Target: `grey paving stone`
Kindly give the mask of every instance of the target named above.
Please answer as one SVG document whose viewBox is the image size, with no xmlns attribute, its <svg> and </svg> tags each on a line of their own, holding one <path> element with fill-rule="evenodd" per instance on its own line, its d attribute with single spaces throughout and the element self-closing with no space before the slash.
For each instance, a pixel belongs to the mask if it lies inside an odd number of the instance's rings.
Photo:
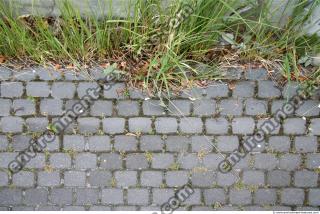
<svg viewBox="0 0 320 214">
<path fill-rule="evenodd" d="M 312 136 L 299 136 L 301 137 L 296 137 L 294 142 L 295 150 L 300 153 L 317 152 L 318 144 L 317 138 Z"/>
<path fill-rule="evenodd" d="M 103 189 L 102 192 L 102 198 L 101 200 L 103 204 L 109 204 L 113 205 L 118 204 L 122 204 L 124 203 L 123 190 L 121 189 Z"/>
<path fill-rule="evenodd" d="M 193 189 L 193 193 L 189 195 L 188 193 L 189 197 L 182 203 L 185 204 L 188 206 L 193 205 L 198 205 L 202 204 L 201 199 L 201 190 L 199 189 Z M 186 207 L 181 207 L 177 210 L 179 211 L 188 210 L 188 208 Z M 184 192 L 183 194 L 185 194 Z"/>
<path fill-rule="evenodd" d="M 76 88 L 76 87 L 74 83 L 66 82 L 54 82 L 52 85 L 51 89 L 52 91 L 51 93 L 52 97 L 59 99 L 71 99 L 75 96 Z"/>
<path fill-rule="evenodd" d="M 212 84 L 206 88 L 205 87 L 206 97 L 209 98 L 226 97 L 228 97 L 229 89 L 227 84 L 225 83 L 221 83 L 215 82 L 217 83 Z"/>
<path fill-rule="evenodd" d="M 306 158 L 306 167 L 310 169 L 316 169 L 320 167 L 320 154 L 308 154 Z"/>
<path fill-rule="evenodd" d="M 53 204 L 60 205 L 71 205 L 72 203 L 72 189 L 61 188 L 55 189 L 57 188 L 53 188 L 51 191 L 50 197 Z"/>
<path fill-rule="evenodd" d="M 176 152 L 187 151 L 190 144 L 190 139 L 186 137 L 182 136 L 168 136 L 165 140 L 166 150 L 172 152 Z"/>
<path fill-rule="evenodd" d="M 243 174 L 243 183 L 247 185 L 258 185 L 260 186 L 265 184 L 265 179 L 264 172 L 262 171 L 255 170 L 252 170 L 248 171 L 244 171 Z"/>
<path fill-rule="evenodd" d="M 278 161 L 274 154 L 256 154 L 254 155 L 255 159 L 254 167 L 256 167 L 258 169 L 266 169 L 270 170 L 276 168 Z"/>
<path fill-rule="evenodd" d="M 191 101 L 189 100 L 170 100 L 168 106 L 168 111 L 169 115 L 180 116 L 189 116 L 191 111 Z"/>
<path fill-rule="evenodd" d="M 119 134 L 124 132 L 125 130 L 125 119 L 121 118 L 107 118 L 102 120 L 103 125 L 103 129 L 105 133 L 112 134 Z"/>
<path fill-rule="evenodd" d="M 101 162 L 100 167 L 106 169 L 121 169 L 122 167 L 122 160 L 120 155 L 115 153 L 104 153 L 106 154 L 101 154 L 100 159 Z"/>
<path fill-rule="evenodd" d="M 226 134 L 228 133 L 229 125 L 228 121 L 224 118 L 218 118 L 214 119 L 207 119 L 206 122 L 206 132 L 209 134 Z"/>
<path fill-rule="evenodd" d="M 60 175 L 59 171 L 47 172 L 43 171 L 38 173 L 38 182 L 37 180 L 38 186 L 51 187 L 57 186 L 60 185 Z"/>
<path fill-rule="evenodd" d="M 318 177 L 319 177 L 317 173 L 315 172 L 304 170 L 300 171 L 296 171 L 294 175 L 294 185 L 297 187 L 317 187 L 318 181 Z"/>
<path fill-rule="evenodd" d="M 18 117 L 9 116 L 7 117 L 2 117 L 1 120 L 1 124 L 0 122 L 2 132 L 7 133 L 18 133 L 23 131 L 23 127 L 24 121 L 22 118 Z"/>
<path fill-rule="evenodd" d="M 314 207 L 309 207 L 305 206 L 301 207 L 302 206 L 298 207 L 297 206 L 296 211 L 319 211 L 319 209 Z"/>
<path fill-rule="evenodd" d="M 26 121 L 26 125 L 28 130 L 34 132 L 41 132 L 45 131 L 48 126 L 49 122 L 47 118 L 42 118 L 39 117 L 35 118 L 27 118 Z"/>
<path fill-rule="evenodd" d="M 114 137 L 114 149 L 118 151 L 136 151 L 138 146 L 138 142 L 136 138 L 136 137 L 131 136 L 119 135 Z"/>
<path fill-rule="evenodd" d="M 320 136 L 320 118 L 314 118 L 316 119 L 311 119 L 310 127 L 309 130 L 312 135 L 315 135 Z"/>
<path fill-rule="evenodd" d="M 254 99 L 247 99 L 245 102 L 245 114 L 248 115 L 253 115 L 251 116 L 258 115 L 265 115 L 267 113 L 268 109 L 268 105 L 267 101 L 260 100 Z"/>
<path fill-rule="evenodd" d="M 111 87 L 108 85 L 104 86 L 104 92 L 103 90 L 104 96 L 105 98 L 110 99 L 122 99 L 126 98 L 124 93 L 126 89 L 126 87 L 124 83 L 114 83 L 116 84 L 112 84 Z"/>
<path fill-rule="evenodd" d="M 65 80 L 70 81 L 74 81 L 85 80 L 87 79 L 86 75 L 83 71 L 79 71 L 79 72 L 72 69 L 64 69 L 64 76 Z"/>
<path fill-rule="evenodd" d="M 95 80 L 102 80 L 107 79 L 106 74 L 104 72 L 104 68 L 97 66 L 96 67 L 90 68 L 89 69 L 88 73 L 90 74 L 90 78 L 91 77 Z"/>
<path fill-rule="evenodd" d="M 148 97 L 148 93 L 146 91 L 134 88 L 129 88 L 129 90 L 130 98 L 133 99 L 144 100 Z"/>
<path fill-rule="evenodd" d="M 13 185 L 17 186 L 18 187 L 33 187 L 35 184 L 35 176 L 33 172 L 21 171 L 20 172 L 13 175 L 12 177 L 12 181 Z"/>
<path fill-rule="evenodd" d="M 31 136 L 21 135 L 16 135 L 12 137 L 12 144 L 11 144 L 15 152 L 16 151 L 23 151 L 28 148 L 30 144 Z"/>
<path fill-rule="evenodd" d="M 294 170 L 300 167 L 301 161 L 302 163 L 301 156 L 297 154 L 284 154 L 284 155 L 280 157 L 279 164 L 279 168 L 285 170 Z"/>
<path fill-rule="evenodd" d="M 46 164 L 44 163 L 46 163 L 45 159 L 45 155 L 41 153 L 38 153 L 34 158 L 30 159 L 30 161 L 26 164 L 26 168 L 35 169 L 40 169 L 44 168 Z"/>
<path fill-rule="evenodd" d="M 127 117 L 132 116 L 138 116 L 139 114 L 140 109 L 139 104 L 137 101 L 126 100 L 124 101 L 119 101 L 117 105 L 117 111 L 119 116 L 123 116 Z"/>
<path fill-rule="evenodd" d="M 21 204 L 22 200 L 22 190 L 18 189 L 7 189 L 5 188 L 0 190 L 0 205 L 6 205 L 4 206 L 12 205 L 16 205 Z"/>
<path fill-rule="evenodd" d="M 44 80 L 48 81 L 55 80 L 59 80 L 63 77 L 62 76 L 60 72 L 55 70 L 51 68 L 42 68 L 38 67 L 40 68 L 35 68 L 36 71 L 38 75 L 40 80 Z"/>
<path fill-rule="evenodd" d="M 281 200 L 282 204 L 287 205 L 302 205 L 304 201 L 305 195 L 304 191 L 303 189 L 291 188 L 285 188 L 287 189 L 283 189 L 281 195 Z"/>
<path fill-rule="evenodd" d="M 91 206 L 89 209 L 89 211 L 111 211 L 111 207 L 107 206 Z"/>
<path fill-rule="evenodd" d="M 287 104 L 291 102 L 288 100 L 272 100 L 271 109 L 271 113 L 274 114 L 278 111 L 281 110 L 283 110 L 286 105 L 289 105 Z M 289 116 L 293 115 L 294 111 L 294 109 L 289 109 L 286 111 Z"/>
<path fill-rule="evenodd" d="M 35 114 L 35 103 L 33 101 L 24 99 L 18 99 L 13 101 L 13 110 L 15 114 L 15 115 L 20 116 L 24 116 L 31 115 Z"/>
<path fill-rule="evenodd" d="M 45 100 L 41 100 L 40 105 L 40 110 L 42 115 L 59 116 L 61 116 L 63 113 L 63 102 L 62 100 L 54 99 L 43 99 Z"/>
<path fill-rule="evenodd" d="M 242 115 L 243 111 L 243 103 L 241 99 L 224 99 L 226 100 L 221 100 L 220 103 L 218 110 L 219 112 L 220 110 L 220 114 L 226 116 L 230 115 L 234 116 L 238 116 Z"/>
<path fill-rule="evenodd" d="M 133 205 L 131 206 L 127 205 L 129 206 L 122 205 L 121 206 L 117 206 L 112 209 L 114 211 L 138 211 L 138 207 Z"/>
<path fill-rule="evenodd" d="M 3 150 L 1 151 L 6 151 L 8 146 L 9 142 L 6 136 L 4 135 L 0 135 L 0 151 Z"/>
<path fill-rule="evenodd" d="M 148 205 L 149 203 L 149 194 L 148 189 L 130 189 L 129 188 L 127 197 L 128 199 L 128 204 L 131 205 Z"/>
<path fill-rule="evenodd" d="M 245 76 L 246 79 L 251 80 L 264 80 L 268 78 L 268 73 L 266 69 L 260 68 L 250 68 L 244 72 Z"/>
<path fill-rule="evenodd" d="M 204 136 L 191 136 L 191 148 L 192 152 L 204 152 L 202 151 L 210 152 L 214 148 L 213 143 L 213 137 L 209 136 L 208 136 L 202 135 Z"/>
<path fill-rule="evenodd" d="M 263 98 L 279 98 L 281 95 L 281 93 L 279 89 L 278 89 L 273 81 L 259 81 L 258 84 L 258 97 Z"/>
<path fill-rule="evenodd" d="M 254 142 L 253 140 L 253 136 L 243 136 L 241 140 L 241 144 L 244 150 L 251 153 L 260 152 L 264 152 L 266 149 L 266 144 L 267 144 L 265 140 L 264 140 L 260 142 Z"/>
<path fill-rule="evenodd" d="M 90 136 L 87 138 L 89 149 L 90 151 L 94 152 L 111 151 L 111 141 L 109 136 Z"/>
<path fill-rule="evenodd" d="M 85 211 L 85 207 L 81 206 L 64 206 L 63 211 Z"/>
<path fill-rule="evenodd" d="M 167 186 L 170 187 L 177 187 L 185 185 L 188 183 L 189 174 L 188 171 L 167 171 L 165 177 Z"/>
<path fill-rule="evenodd" d="M 216 101 L 211 99 L 202 99 L 198 100 L 195 100 L 193 104 L 193 114 L 197 116 L 210 116 L 215 114 L 216 112 Z"/>
<path fill-rule="evenodd" d="M 320 204 L 320 199 L 319 195 L 320 193 L 320 189 L 310 189 L 308 195 L 308 201 L 309 205 L 314 206 L 319 206 Z"/>
<path fill-rule="evenodd" d="M 299 88 L 299 83 L 295 82 L 290 82 L 292 81 L 288 82 L 285 86 L 282 91 L 282 96 L 286 99 L 292 98 L 293 96 L 297 95 L 297 91 Z"/>
<path fill-rule="evenodd" d="M 89 109 L 88 111 L 89 105 L 90 104 L 88 100 L 88 99 L 83 100 L 86 102 L 81 102 L 81 100 L 77 100 L 73 99 L 74 100 L 66 100 L 65 103 L 64 108 L 66 112 L 71 111 L 73 111 L 76 116 L 88 116 L 89 114 Z"/>
<path fill-rule="evenodd" d="M 68 187 L 84 187 L 86 182 L 86 173 L 82 171 L 68 171 L 64 172 L 64 185 Z"/>
<path fill-rule="evenodd" d="M 320 108 L 318 107 L 319 105 L 319 101 L 313 100 L 307 100 L 303 102 L 303 104 L 299 106 L 299 107 L 295 112 L 296 115 L 299 116 L 303 116 L 307 117 L 312 116 L 319 116 L 320 112 Z"/>
<path fill-rule="evenodd" d="M 218 169 L 218 166 L 221 161 L 224 160 L 224 156 L 220 154 L 215 154 L 211 153 L 207 155 L 203 158 L 203 164 L 206 168 L 211 169 Z"/>
<path fill-rule="evenodd" d="M 104 187 L 111 186 L 112 182 L 112 175 L 110 171 L 95 170 L 95 171 L 90 172 L 89 181 L 88 179 L 89 184 L 93 187 Z"/>
<path fill-rule="evenodd" d="M 0 66 L 0 77 L 1 81 L 9 80 L 12 75 L 12 70 L 6 67 L 2 66 Z"/>
<path fill-rule="evenodd" d="M 190 134 L 202 133 L 203 129 L 203 123 L 201 119 L 202 118 L 186 117 L 185 117 L 180 119 L 179 127 L 181 132 L 183 133 Z"/>
<path fill-rule="evenodd" d="M 306 131 L 306 121 L 300 118 L 289 118 L 285 120 L 284 121 L 283 128 L 283 132 L 286 134 L 290 134 L 295 135 L 304 134 Z"/>
<path fill-rule="evenodd" d="M 7 168 L 9 163 L 13 160 L 15 159 L 15 158 L 18 154 L 19 153 L 9 152 L 11 153 L 7 152 L 3 152 L 2 154 L 1 152 L 0 167 L 3 168 Z"/>
<path fill-rule="evenodd" d="M 152 168 L 157 169 L 166 169 L 170 167 L 174 162 L 174 156 L 172 154 L 164 153 L 155 153 L 157 154 L 153 154 L 152 159 Z"/>
<path fill-rule="evenodd" d="M 273 118 L 261 118 L 263 119 L 258 119 L 257 124 L 257 130 L 260 130 L 264 132 L 265 133 L 269 133 L 271 135 L 276 135 L 280 133 L 281 124 L 276 122 L 277 121 Z"/>
<path fill-rule="evenodd" d="M 235 150 L 236 149 L 238 149 L 239 145 L 239 140 L 237 136 L 218 136 L 216 139 L 217 147 L 219 151 L 224 152 L 231 152 Z"/>
<path fill-rule="evenodd" d="M 97 116 L 102 117 L 107 116 L 111 116 L 113 112 L 113 103 L 110 101 L 106 101 L 98 100 L 94 102 L 94 103 L 91 107 L 90 112 L 91 116 Z"/>
<path fill-rule="evenodd" d="M 79 118 L 77 119 L 79 130 L 80 133 L 87 134 L 92 134 L 97 133 L 100 128 L 100 120 L 96 118 L 90 117 L 87 117 L 83 118 Z"/>
<path fill-rule="evenodd" d="M 216 189 L 205 189 L 204 192 L 204 201 L 206 205 L 213 205 L 217 203 L 217 202 L 221 204 L 225 204 L 226 202 L 226 194 L 224 190 L 222 189 L 214 188 Z"/>
<path fill-rule="evenodd" d="M 193 172 L 191 177 L 191 181 L 193 186 L 204 187 L 208 187 L 213 185 L 216 180 L 215 175 L 215 173 L 211 171 L 206 171 L 208 172 Z"/>
<path fill-rule="evenodd" d="M 264 205 L 272 205 L 276 204 L 277 199 L 276 190 L 274 189 L 258 189 L 254 194 L 254 202 L 255 204 Z"/>
<path fill-rule="evenodd" d="M 228 187 L 234 184 L 238 181 L 239 177 L 239 174 L 235 172 L 225 173 L 218 172 L 217 175 L 217 185 L 223 187 Z"/>
<path fill-rule="evenodd" d="M 36 72 L 31 68 L 25 68 L 27 69 L 23 69 L 18 71 L 14 71 L 13 74 L 13 78 L 11 79 L 15 80 L 26 81 L 30 81 L 36 79 Z"/>
<path fill-rule="evenodd" d="M 163 172 L 159 171 L 142 171 L 140 177 L 141 185 L 144 187 L 160 187 L 163 182 Z"/>
<path fill-rule="evenodd" d="M 290 151 L 290 147 L 291 143 L 290 138 L 286 136 L 273 136 L 269 138 L 269 147 L 272 151 L 281 152 L 288 152 Z"/>
<path fill-rule="evenodd" d="M 2 82 L 0 87 L 1 97 L 11 98 L 16 97 L 20 97 L 24 94 L 23 93 L 24 88 L 21 82 Z"/>
<path fill-rule="evenodd" d="M 163 138 L 162 140 L 161 136 L 147 135 L 142 135 L 140 139 L 140 150 L 145 151 L 162 151 L 164 143 Z"/>
<path fill-rule="evenodd" d="M 246 205 L 251 204 L 252 198 L 251 194 L 249 190 L 237 190 L 231 189 L 229 195 L 230 193 L 230 203 L 234 205 Z"/>
<path fill-rule="evenodd" d="M 178 94 L 179 97 L 186 98 L 191 99 L 189 98 L 195 99 L 199 99 L 203 98 L 204 95 L 206 95 L 206 89 L 204 88 L 199 87 L 195 86 L 194 87 L 188 88 L 183 90 L 179 93 Z"/>
<path fill-rule="evenodd" d="M 242 82 L 238 82 L 235 84 L 235 88 L 233 90 L 233 94 L 232 92 L 233 97 L 237 98 L 240 97 L 253 97 L 255 92 L 255 82 L 251 81 L 240 81 Z"/>
<path fill-rule="evenodd" d="M 90 153 L 80 153 L 75 155 L 74 160 L 75 168 L 80 169 L 93 169 L 97 168 L 97 158 L 96 154 Z"/>
<path fill-rule="evenodd" d="M 8 99 L 0 99 L 0 116 L 9 116 L 10 114 L 12 103 L 12 101 Z"/>
<path fill-rule="evenodd" d="M 95 90 L 99 88 L 99 85 L 95 82 L 80 82 L 78 85 L 77 89 L 77 93 L 79 98 L 83 98 L 86 95 L 88 95 L 87 91 L 90 90 Z"/>
<path fill-rule="evenodd" d="M 12 207 L 12 211 L 34 211 L 34 208 L 30 206 L 15 206 L 17 207 Z"/>
<path fill-rule="evenodd" d="M 79 205 L 88 205 L 97 204 L 98 202 L 99 194 L 99 190 L 97 189 L 88 188 L 84 189 L 76 189 L 75 194 L 76 192 L 76 204 Z"/>
<path fill-rule="evenodd" d="M 129 127 L 129 131 L 135 133 L 148 133 L 152 132 L 152 122 L 151 118 L 145 118 L 139 117 L 141 118 L 129 118 L 128 121 Z"/>
<path fill-rule="evenodd" d="M 156 188 L 153 188 L 152 193 L 152 204 L 158 205 L 162 205 L 162 204 L 167 202 L 168 200 L 169 199 L 174 196 L 174 190 L 172 189 L 164 188 L 160 189 Z"/>
<path fill-rule="evenodd" d="M 172 133 L 176 133 L 178 128 L 178 124 L 176 119 L 174 118 L 157 118 L 155 122 L 155 128 L 157 133 L 166 134 Z"/>
<path fill-rule="evenodd" d="M 290 185 L 291 180 L 290 173 L 286 171 L 282 170 L 275 170 L 267 173 L 267 184 L 268 184 L 273 187 L 285 187 Z"/>
<path fill-rule="evenodd" d="M 137 184 L 137 172 L 135 171 L 116 171 L 114 174 L 114 175 L 116 182 L 117 187 L 125 188 L 132 187 L 136 186 Z"/>
<path fill-rule="evenodd" d="M 165 114 L 165 110 L 160 101 L 158 100 L 145 100 L 142 105 L 143 113 L 144 115 L 149 116 L 158 116 L 163 115 Z"/>
<path fill-rule="evenodd" d="M 27 96 L 36 97 L 48 97 L 50 93 L 50 87 L 47 82 L 28 82 L 26 86 L 26 92 Z"/>
<path fill-rule="evenodd" d="M 50 155 L 50 165 L 55 168 L 60 169 L 67 169 L 71 167 L 71 158 L 69 154 L 61 153 L 55 153 Z"/>
<path fill-rule="evenodd" d="M 79 135 L 65 135 L 63 138 L 63 148 L 66 150 L 72 150 L 79 151 L 83 151 L 85 147 L 85 138 L 83 136 Z"/>
<path fill-rule="evenodd" d="M 48 200 L 48 190 L 44 188 L 41 188 L 37 189 L 28 189 L 25 191 L 24 202 L 27 205 L 43 205 L 47 204 Z"/>
<path fill-rule="evenodd" d="M 0 187 L 7 186 L 8 186 L 9 178 L 8 179 L 8 174 L 5 172 L 0 171 L 0 178 L 1 176 L 0 183 Z"/>
<path fill-rule="evenodd" d="M 253 134 L 254 132 L 255 127 L 255 123 L 253 119 L 248 117 L 244 117 L 240 118 L 234 118 L 232 121 L 232 130 L 233 134 L 242 134 L 244 135 L 249 134 Z"/>
<path fill-rule="evenodd" d="M 127 155 L 125 161 L 126 159 L 126 168 L 129 169 L 144 169 L 148 168 L 148 162 L 145 154 L 143 153 L 132 153 L 134 154 L 129 154 Z"/>
</svg>

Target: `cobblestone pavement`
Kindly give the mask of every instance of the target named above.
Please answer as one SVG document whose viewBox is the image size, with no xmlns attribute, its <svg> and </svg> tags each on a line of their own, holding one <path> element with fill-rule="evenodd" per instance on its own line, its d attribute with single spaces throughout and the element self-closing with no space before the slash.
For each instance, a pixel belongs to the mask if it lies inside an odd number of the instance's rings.
<svg viewBox="0 0 320 214">
<path fill-rule="evenodd" d="M 229 174 L 222 174 L 217 168 L 219 163 L 226 155 L 243 146 L 244 139 L 254 134 L 264 120 L 271 117 L 295 91 L 295 82 L 281 89 L 268 79 L 266 71 L 261 69 L 246 71 L 234 70 L 232 83 L 216 82 L 205 88 L 194 88 L 168 100 L 161 101 L 154 98 L 149 99 L 142 93 L 133 89 L 127 89 L 123 83 L 116 83 L 109 91 L 103 91 L 94 105 L 43 151 L 30 161 L 23 170 L 16 174 L 11 175 L 8 170 L 8 163 L 14 159 L 18 153 L 28 147 L 29 140 L 35 138 L 85 94 L 86 88 L 95 87 L 97 83 L 81 76 L 75 76 L 72 71 L 66 71 L 63 75 L 40 68 L 16 72 L 0 67 L 1 84 L 0 89 L 0 210 L 159 210 L 160 205 L 172 198 L 177 188 L 189 183 L 195 191 L 182 205 L 178 210 L 319 210 L 320 202 L 319 174 L 320 168 L 319 141 L 320 137 L 319 98 L 309 99 L 287 119 L 283 121 L 280 128 L 275 131 L 249 155 L 237 164 Z M 99 80 L 103 78 L 102 72 L 96 69 L 91 71 L 92 79 Z"/>
</svg>

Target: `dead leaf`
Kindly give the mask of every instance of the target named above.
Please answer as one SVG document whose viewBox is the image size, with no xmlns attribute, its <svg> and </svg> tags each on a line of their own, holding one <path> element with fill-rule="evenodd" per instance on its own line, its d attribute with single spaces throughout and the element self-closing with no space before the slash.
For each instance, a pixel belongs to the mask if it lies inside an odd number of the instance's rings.
<svg viewBox="0 0 320 214">
<path fill-rule="evenodd" d="M 100 65 L 102 68 L 106 68 L 110 66 L 110 63 L 104 63 Z"/>
<path fill-rule="evenodd" d="M 132 133 L 127 133 L 126 136 L 130 136 L 137 137 L 137 135 Z"/>
<path fill-rule="evenodd" d="M 234 90 L 236 86 L 235 82 L 233 81 L 234 82 L 230 82 L 228 86 L 230 90 Z"/>
<path fill-rule="evenodd" d="M 57 70 L 61 69 L 62 66 L 59 64 L 55 64 L 54 66 L 55 70 Z"/>
<path fill-rule="evenodd" d="M 6 57 L 2 55 L 0 55 L 0 64 L 4 63 L 6 61 Z"/>
</svg>

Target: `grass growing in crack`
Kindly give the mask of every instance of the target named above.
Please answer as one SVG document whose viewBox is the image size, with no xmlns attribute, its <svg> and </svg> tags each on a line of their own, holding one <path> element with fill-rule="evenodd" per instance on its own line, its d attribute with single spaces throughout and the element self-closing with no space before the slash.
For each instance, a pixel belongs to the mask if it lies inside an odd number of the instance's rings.
<svg viewBox="0 0 320 214">
<path fill-rule="evenodd" d="M 273 15 L 270 11 L 271 5 L 270 1 L 262 1 L 258 4 L 252 0 L 243 1 L 233 0 L 228 1 L 220 0 L 176 0 L 165 7 L 160 0 L 137 0 L 135 4 L 129 4 L 127 18 L 115 18 L 110 8 L 107 16 L 101 19 L 89 14 L 83 19 L 78 9 L 74 7 L 67 1 L 61 1 L 60 7 L 61 15 L 57 18 L 43 18 L 38 16 L 14 17 L 15 10 L 14 5 L 7 6 L 0 0 L 0 13 L 3 18 L 0 21 L 0 54 L 10 59 L 15 58 L 22 60 L 28 59 L 37 63 L 55 62 L 60 64 L 77 66 L 86 65 L 97 61 L 111 64 L 116 63 L 121 69 L 125 69 L 132 82 L 149 90 L 178 89 L 182 86 L 193 84 L 196 80 L 221 78 L 221 74 L 217 71 L 219 66 L 250 62 L 259 62 L 271 69 L 280 69 L 289 80 L 295 79 L 306 80 L 300 76 L 306 70 L 299 62 L 308 65 L 310 60 L 308 57 L 320 51 L 320 39 L 314 35 L 307 36 L 303 33 L 302 26 L 312 13 L 315 7 L 319 5 L 319 0 L 315 0 L 312 4 L 307 0 L 300 0 L 293 8 L 293 15 L 289 18 L 288 23 L 280 27 L 270 19 Z M 168 28 L 168 23 L 178 15 L 183 4 L 189 4 L 193 10 L 192 14 L 188 16 L 174 28 Z M 319 70 L 311 69 L 316 74 L 316 78 L 309 78 L 310 84 L 314 85 L 319 84 Z M 243 12 L 243 8 L 249 4 L 252 8 Z M 220 46 L 221 39 L 226 41 L 228 45 Z M 106 5 L 111 5 L 113 0 L 106 0 Z"/>
</svg>

